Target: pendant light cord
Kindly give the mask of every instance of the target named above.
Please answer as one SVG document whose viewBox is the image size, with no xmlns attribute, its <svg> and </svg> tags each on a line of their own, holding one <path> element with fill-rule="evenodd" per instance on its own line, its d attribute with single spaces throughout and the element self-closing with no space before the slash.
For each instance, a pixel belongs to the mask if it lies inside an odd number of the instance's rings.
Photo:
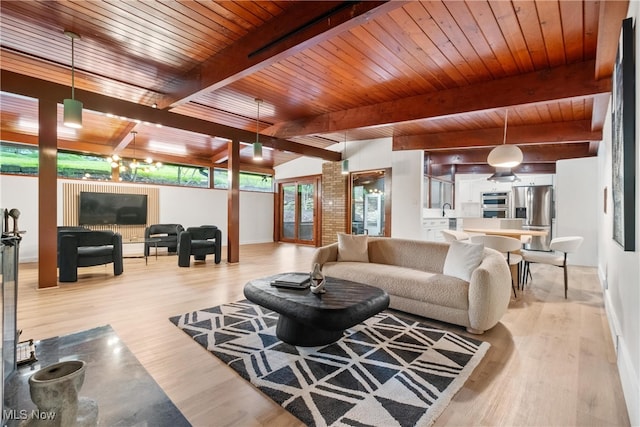
<svg viewBox="0 0 640 427">
<path fill-rule="evenodd" d="M 259 143 L 259 127 L 260 109 L 260 101 L 256 101 L 257 103 L 257 109 L 256 128 L 256 143 Z"/>
<path fill-rule="evenodd" d="M 75 91 L 75 77 L 74 79 L 75 72 L 74 59 L 75 55 L 74 50 L 74 37 L 71 37 L 72 45 L 72 92 L 72 99 L 75 99 L 74 93 Z"/>
<path fill-rule="evenodd" d="M 507 124 L 508 116 L 508 110 L 506 110 L 505 113 L 504 134 L 503 141 L 503 145 L 507 144 L 506 143 Z"/>
</svg>

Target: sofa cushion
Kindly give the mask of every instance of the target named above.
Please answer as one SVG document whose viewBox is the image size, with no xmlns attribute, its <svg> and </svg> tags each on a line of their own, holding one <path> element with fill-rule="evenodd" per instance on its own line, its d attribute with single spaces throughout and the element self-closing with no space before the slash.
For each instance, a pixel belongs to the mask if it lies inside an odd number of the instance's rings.
<svg viewBox="0 0 640 427">
<path fill-rule="evenodd" d="M 470 281 L 472 272 L 479 266 L 483 258 L 484 245 L 480 244 L 475 244 L 458 241 L 451 241 L 449 249 L 445 261 L 443 269 L 443 274 L 459 278 L 466 281 Z"/>
<path fill-rule="evenodd" d="M 458 278 L 435 273 L 430 273 L 398 266 L 372 263 L 346 262 L 328 262 L 323 265 L 323 273 L 327 276 L 331 276 L 367 284 L 384 289 L 390 296 L 397 295 L 414 300 L 446 307 L 450 307 L 464 310 L 468 310 L 468 295 L 469 283 Z"/>
<path fill-rule="evenodd" d="M 342 233 L 338 233 L 338 251 L 337 260 L 343 262 L 348 261 L 369 263 L 367 235 L 353 235 Z"/>
</svg>

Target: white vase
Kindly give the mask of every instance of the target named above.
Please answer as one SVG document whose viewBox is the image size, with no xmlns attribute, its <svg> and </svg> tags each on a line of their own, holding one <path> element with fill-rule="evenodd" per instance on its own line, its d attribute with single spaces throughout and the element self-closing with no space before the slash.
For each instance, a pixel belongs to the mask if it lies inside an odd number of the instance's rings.
<svg viewBox="0 0 640 427">
<path fill-rule="evenodd" d="M 30 418 L 26 424 L 36 426 L 97 426 L 98 414 L 98 408 L 95 401 L 85 398 L 79 398 L 78 394 L 84 382 L 86 362 L 79 360 L 71 360 L 50 365 L 38 371 L 29 378 L 30 394 L 32 400 L 38 408 L 38 416 Z"/>
</svg>

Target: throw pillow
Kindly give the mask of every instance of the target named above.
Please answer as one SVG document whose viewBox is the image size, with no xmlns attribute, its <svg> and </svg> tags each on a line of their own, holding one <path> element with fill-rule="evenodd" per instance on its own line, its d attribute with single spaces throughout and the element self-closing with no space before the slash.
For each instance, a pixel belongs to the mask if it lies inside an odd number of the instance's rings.
<svg viewBox="0 0 640 427">
<path fill-rule="evenodd" d="M 368 251 L 368 244 L 367 235 L 354 235 L 342 233 L 338 233 L 338 255 L 337 260 L 342 261 L 369 262 Z"/>
<path fill-rule="evenodd" d="M 452 241 L 448 250 L 443 269 L 443 274 L 459 278 L 468 282 L 470 281 L 473 270 L 479 266 L 483 258 L 484 244 L 475 244 L 458 241 Z"/>
</svg>

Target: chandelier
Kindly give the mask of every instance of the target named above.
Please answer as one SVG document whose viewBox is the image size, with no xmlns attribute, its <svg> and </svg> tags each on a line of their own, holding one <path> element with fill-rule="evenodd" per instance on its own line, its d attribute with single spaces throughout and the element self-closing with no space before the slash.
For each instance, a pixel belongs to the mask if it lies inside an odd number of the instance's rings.
<svg viewBox="0 0 640 427">
<path fill-rule="evenodd" d="M 154 162 L 151 157 L 147 157 L 143 162 L 139 162 L 136 157 L 136 139 L 137 131 L 131 131 L 133 138 L 133 159 L 127 166 L 122 158 L 117 153 L 107 157 L 107 160 L 113 169 L 118 169 L 123 172 L 129 169 L 134 173 L 139 170 L 147 173 L 157 170 L 164 165 L 160 162 Z"/>
</svg>

